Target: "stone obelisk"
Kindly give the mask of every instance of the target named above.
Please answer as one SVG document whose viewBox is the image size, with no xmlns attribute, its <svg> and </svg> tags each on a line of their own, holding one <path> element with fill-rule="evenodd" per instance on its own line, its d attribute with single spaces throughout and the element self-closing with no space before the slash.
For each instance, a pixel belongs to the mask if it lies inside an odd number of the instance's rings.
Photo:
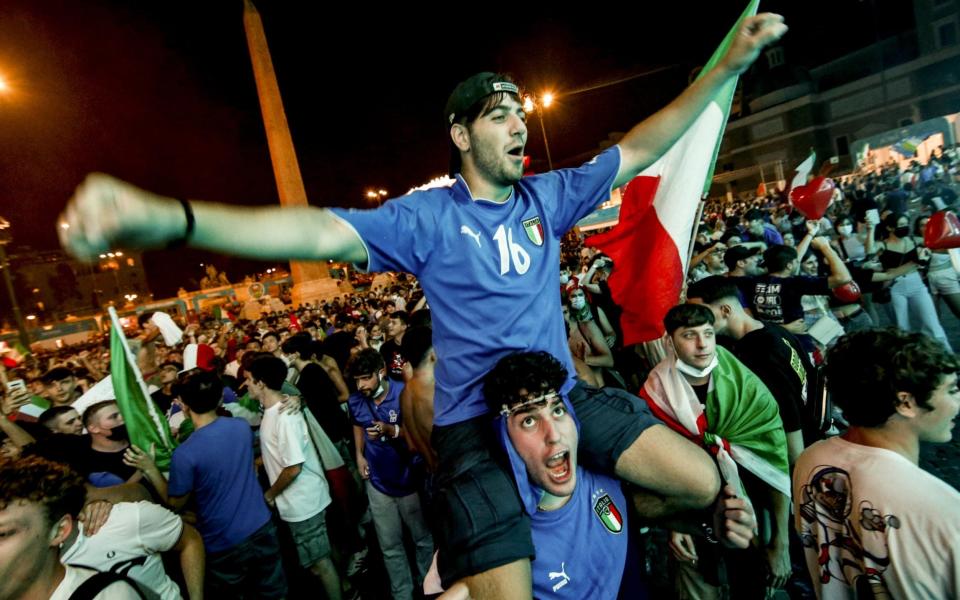
<svg viewBox="0 0 960 600">
<path fill-rule="evenodd" d="M 283 107 L 279 89 L 259 12 L 250 0 L 244 0 L 244 25 L 273 168 L 281 206 L 307 206 L 307 198 L 291 136 Z M 290 268 L 294 284 L 293 299 L 295 305 L 305 302 L 331 297 L 341 293 L 335 280 L 331 279 L 325 262 L 306 262 L 290 261 Z"/>
</svg>

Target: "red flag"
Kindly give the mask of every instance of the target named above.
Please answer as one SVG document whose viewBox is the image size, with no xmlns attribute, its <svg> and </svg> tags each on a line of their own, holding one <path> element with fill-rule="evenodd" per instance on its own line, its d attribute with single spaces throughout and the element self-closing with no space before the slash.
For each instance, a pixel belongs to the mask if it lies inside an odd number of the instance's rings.
<svg viewBox="0 0 960 600">
<path fill-rule="evenodd" d="M 701 198 L 709 191 L 714 165 L 736 87 L 736 77 L 725 83 L 693 123 L 664 155 L 628 184 L 623 193 L 619 223 L 612 231 L 589 238 L 585 243 L 599 248 L 614 260 L 614 268 L 608 281 L 614 301 L 622 307 L 621 323 L 625 346 L 658 340 L 665 334 L 662 321 L 668 310 L 678 302 L 686 272 L 687 254 Z M 701 72 L 702 77 L 720 60 L 738 33 L 740 21 L 756 13 L 758 0 L 751 0 L 737 24 L 730 31 Z"/>
<path fill-rule="evenodd" d="M 303 330 L 296 313 L 291 312 L 289 317 L 290 319 L 290 327 L 298 332 L 302 332 Z"/>
<path fill-rule="evenodd" d="M 624 346 L 659 339 L 663 334 L 662 318 L 679 297 L 683 279 L 683 269 L 677 246 L 661 223 L 655 210 L 650 210 L 660 183 L 661 177 L 638 176 L 623 189 L 619 224 L 613 230 L 589 237 L 584 244 L 596 247 L 612 258 L 615 266 L 608 280 L 613 298 L 623 309 L 621 324 L 624 335 Z"/>
</svg>

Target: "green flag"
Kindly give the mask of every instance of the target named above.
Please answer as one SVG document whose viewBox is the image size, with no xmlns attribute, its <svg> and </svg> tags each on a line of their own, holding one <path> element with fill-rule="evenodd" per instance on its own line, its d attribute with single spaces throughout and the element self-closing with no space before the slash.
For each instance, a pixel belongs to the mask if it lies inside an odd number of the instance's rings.
<svg viewBox="0 0 960 600">
<path fill-rule="evenodd" d="M 155 462 L 161 471 L 169 470 L 171 454 L 175 445 L 166 420 L 151 398 L 137 364 L 136 358 L 131 351 L 114 307 L 110 307 L 111 327 L 110 349 L 111 353 L 111 377 L 117 405 L 124 419 L 131 443 L 148 452 L 153 444 L 156 449 Z"/>
<path fill-rule="evenodd" d="M 709 193 L 712 182 L 716 161 L 719 154 L 722 142 L 722 137 L 736 90 L 739 77 L 733 77 L 717 93 L 713 102 L 719 107 L 723 115 L 718 134 L 714 143 L 712 158 L 709 162 L 702 193 L 702 197 L 706 197 Z M 757 14 L 759 0 L 750 0 L 734 26 L 726 35 L 721 43 L 699 73 L 697 79 L 703 76 L 717 64 L 724 56 L 738 34 L 741 23 L 746 19 Z"/>
</svg>

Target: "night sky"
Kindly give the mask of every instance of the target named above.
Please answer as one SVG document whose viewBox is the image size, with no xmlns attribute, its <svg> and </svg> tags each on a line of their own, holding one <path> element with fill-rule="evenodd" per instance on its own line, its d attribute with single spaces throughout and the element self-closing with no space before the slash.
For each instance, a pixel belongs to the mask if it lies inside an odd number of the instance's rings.
<svg viewBox="0 0 960 600">
<path fill-rule="evenodd" d="M 605 3 L 586 3 L 587 11 L 528 3 L 469 3 L 469 9 L 381 8 L 369 3 L 311 3 L 258 1 L 310 202 L 319 206 L 363 205 L 366 188 L 385 188 L 394 196 L 446 172 L 448 153 L 442 108 L 455 83 L 480 70 L 507 71 L 532 91 L 551 89 L 560 96 L 545 118 L 554 165 L 571 165 L 587 157 L 612 132 L 622 132 L 681 92 L 692 69 L 706 61 L 746 2 L 680 3 L 640 3 L 612 14 Z M 54 220 L 75 187 L 89 171 L 102 170 L 161 193 L 242 204 L 276 203 L 277 197 L 242 24 L 242 0 L 144 2 L 5 0 L 0 5 L 0 74 L 13 89 L 0 99 L 0 214 L 13 223 L 14 250 L 57 248 Z M 910 2 L 835 0 L 803 2 L 761 2 L 761 9 L 783 13 L 792 29 L 784 42 L 789 63 L 810 67 L 914 25 Z M 200 263 L 212 260 L 232 276 L 263 269 L 263 264 L 185 250 L 148 253 L 146 267 L 156 297 L 171 295 L 182 282 L 201 277 Z M 538 169 L 546 168 L 540 126 L 532 118 L 527 149 Z M 588 92 L 568 93 L 658 69 L 654 74 Z"/>
</svg>

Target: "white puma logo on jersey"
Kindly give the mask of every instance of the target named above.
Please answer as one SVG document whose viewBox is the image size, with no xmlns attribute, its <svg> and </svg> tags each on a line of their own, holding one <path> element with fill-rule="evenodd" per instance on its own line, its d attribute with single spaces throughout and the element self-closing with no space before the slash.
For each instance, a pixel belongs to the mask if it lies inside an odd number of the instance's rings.
<svg viewBox="0 0 960 600">
<path fill-rule="evenodd" d="M 562 588 L 564 586 L 570 581 L 570 577 L 565 573 L 565 562 L 561 562 L 561 568 L 559 572 L 549 572 L 548 576 L 551 581 L 555 579 L 562 578 L 562 580 L 558 582 L 553 586 L 552 590 L 555 592 Z"/>
<path fill-rule="evenodd" d="M 481 248 L 480 236 L 480 232 L 475 232 L 465 225 L 461 225 L 460 233 L 465 234 L 473 238 L 476 242 L 479 248 Z"/>
</svg>

